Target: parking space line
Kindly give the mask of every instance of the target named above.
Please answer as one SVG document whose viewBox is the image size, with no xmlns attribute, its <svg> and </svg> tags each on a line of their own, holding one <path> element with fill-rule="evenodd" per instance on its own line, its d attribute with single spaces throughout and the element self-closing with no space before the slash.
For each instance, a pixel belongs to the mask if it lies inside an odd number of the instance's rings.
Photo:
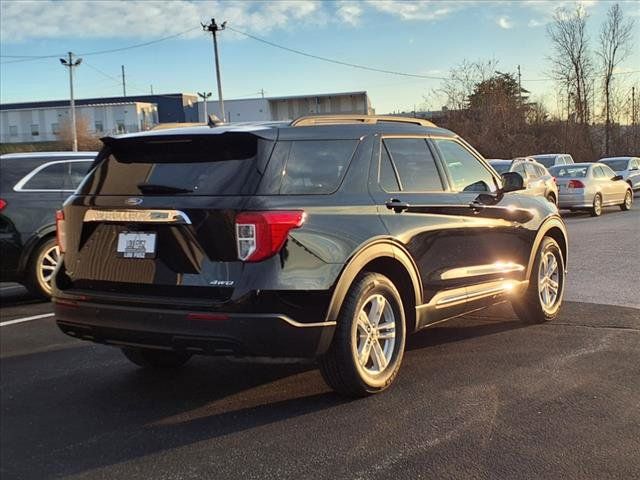
<svg viewBox="0 0 640 480">
<path fill-rule="evenodd" d="M 27 317 L 12 320 L 3 322 L 0 323 L 0 327 L 9 326 L 9 325 L 21 323 L 40 319 L 46 318 L 54 316 L 54 313 L 46 313 L 48 314 L 44 314 Z"/>
</svg>

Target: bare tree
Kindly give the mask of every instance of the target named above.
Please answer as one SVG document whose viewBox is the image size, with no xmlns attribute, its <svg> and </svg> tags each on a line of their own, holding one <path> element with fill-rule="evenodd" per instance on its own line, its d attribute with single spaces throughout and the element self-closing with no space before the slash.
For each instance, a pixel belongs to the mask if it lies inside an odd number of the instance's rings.
<svg viewBox="0 0 640 480">
<path fill-rule="evenodd" d="M 557 79 L 567 85 L 573 98 L 577 122 L 586 125 L 589 120 L 589 95 L 590 91 L 588 79 L 592 73 L 592 65 L 589 48 L 589 39 L 586 32 L 586 27 L 588 15 L 582 5 L 577 5 L 573 12 L 561 7 L 554 12 L 553 22 L 547 28 L 547 32 L 552 42 L 553 48 L 553 53 L 550 59 L 552 64 L 552 72 Z"/>
<path fill-rule="evenodd" d="M 101 147 L 101 143 L 98 137 L 97 137 L 90 132 L 89 122 L 85 117 L 79 116 L 76 122 L 76 127 L 78 143 L 78 149 L 81 151 L 99 150 Z M 66 150 L 71 149 L 72 141 L 72 132 L 71 121 L 65 120 L 60 126 L 60 130 L 58 134 L 58 140 L 61 149 Z"/>
<path fill-rule="evenodd" d="M 469 96 L 473 93 L 475 86 L 491 77 L 498 65 L 498 61 L 494 59 L 471 62 L 465 59 L 461 64 L 450 70 L 449 76 L 444 82 L 440 92 L 446 97 L 446 105 L 449 109 L 456 110 L 462 110 L 467 107 Z"/>
<path fill-rule="evenodd" d="M 616 3 L 609 8 L 606 19 L 602 26 L 599 39 L 599 47 L 596 53 L 600 59 L 602 65 L 603 75 L 603 87 L 605 118 L 605 154 L 610 154 L 611 127 L 612 111 L 611 99 L 612 95 L 611 89 L 614 70 L 631 52 L 631 43 L 632 39 L 633 23 L 632 19 L 625 19 L 620 5 Z"/>
</svg>

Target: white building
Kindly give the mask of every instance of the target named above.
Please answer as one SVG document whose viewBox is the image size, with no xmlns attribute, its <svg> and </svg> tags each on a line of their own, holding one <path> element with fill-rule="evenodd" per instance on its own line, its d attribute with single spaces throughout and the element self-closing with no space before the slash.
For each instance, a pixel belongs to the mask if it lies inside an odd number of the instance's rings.
<svg viewBox="0 0 640 480">
<path fill-rule="evenodd" d="M 86 122 L 89 132 L 99 137 L 112 134 L 134 132 L 151 129 L 158 122 L 157 104 L 140 102 L 123 102 L 107 104 L 95 104 L 76 106 L 76 116 L 78 122 Z M 57 141 L 61 128 L 70 122 L 70 106 L 49 107 L 0 110 L 0 143 L 25 143 Z"/>
<path fill-rule="evenodd" d="M 247 99 L 232 99 L 224 101 L 226 121 L 231 122 L 258 121 L 272 121 L 291 120 L 304 115 L 321 114 L 375 114 L 366 91 L 358 92 L 352 92 L 291 96 Z M 207 113 L 221 116 L 218 105 L 218 101 L 207 101 Z M 204 102 L 199 102 L 198 107 L 199 121 L 205 121 Z"/>
</svg>

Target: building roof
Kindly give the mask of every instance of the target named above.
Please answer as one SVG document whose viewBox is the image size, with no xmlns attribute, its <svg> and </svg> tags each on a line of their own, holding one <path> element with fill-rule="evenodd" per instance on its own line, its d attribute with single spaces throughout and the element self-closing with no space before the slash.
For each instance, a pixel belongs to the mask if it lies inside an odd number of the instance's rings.
<svg viewBox="0 0 640 480">
<path fill-rule="evenodd" d="M 147 106 L 155 105 L 155 103 L 145 102 L 140 102 L 133 101 L 129 102 L 109 103 L 84 104 L 78 105 L 76 103 L 76 108 L 87 107 L 107 107 L 116 106 L 139 105 L 149 105 Z M 45 109 L 70 108 L 69 102 L 68 101 L 65 105 L 47 106 L 27 107 L 23 108 L 7 109 L 13 111 L 36 110 Z"/>
<path fill-rule="evenodd" d="M 367 95 L 367 91 L 355 91 L 353 92 L 337 92 L 333 93 L 311 94 L 293 95 L 287 96 L 283 96 L 265 97 L 266 100 L 276 100 L 278 101 L 283 100 L 287 100 L 299 98 L 324 97 L 344 96 L 355 95 Z"/>
<path fill-rule="evenodd" d="M 111 97 L 99 97 L 80 99 L 74 100 L 77 106 L 101 104 L 111 104 L 136 102 L 157 103 L 160 101 L 167 101 L 171 100 L 175 101 L 182 100 L 186 98 L 195 101 L 197 100 L 197 95 L 189 93 L 168 93 L 164 94 L 130 95 L 125 97 L 121 96 Z M 48 107 L 69 106 L 69 99 L 64 100 L 55 100 L 26 102 L 6 103 L 0 104 L 0 110 L 30 109 Z"/>
</svg>

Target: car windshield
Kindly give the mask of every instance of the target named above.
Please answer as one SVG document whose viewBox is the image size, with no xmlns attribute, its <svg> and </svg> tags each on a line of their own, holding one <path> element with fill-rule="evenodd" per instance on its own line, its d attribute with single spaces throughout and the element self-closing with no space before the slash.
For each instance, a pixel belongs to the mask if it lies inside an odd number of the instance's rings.
<svg viewBox="0 0 640 480">
<path fill-rule="evenodd" d="M 489 162 L 490 164 L 497 172 L 501 174 L 509 171 L 511 163 L 509 162 Z"/>
<path fill-rule="evenodd" d="M 619 171 L 626 170 L 629 162 L 627 159 L 618 159 L 616 160 L 600 160 L 602 161 L 600 162 L 605 164 L 615 171 Z"/>
<path fill-rule="evenodd" d="M 558 178 L 567 177 L 586 177 L 588 169 L 588 166 L 583 166 L 563 165 L 550 168 L 549 171 L 553 176 Z"/>
<path fill-rule="evenodd" d="M 556 156 L 554 155 L 542 155 L 538 156 L 534 156 L 534 157 L 537 161 L 543 165 L 548 168 L 553 166 L 555 163 Z"/>
</svg>

